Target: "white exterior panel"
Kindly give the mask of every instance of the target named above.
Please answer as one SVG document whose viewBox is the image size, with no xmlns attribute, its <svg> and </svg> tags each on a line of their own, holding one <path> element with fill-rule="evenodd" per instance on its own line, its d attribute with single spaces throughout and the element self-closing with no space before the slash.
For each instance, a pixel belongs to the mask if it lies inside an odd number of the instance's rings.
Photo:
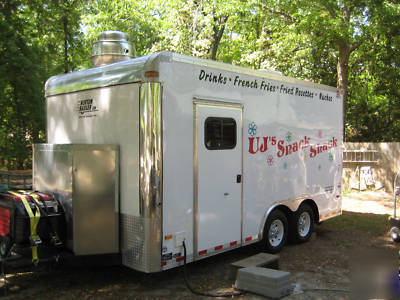
<svg viewBox="0 0 400 300">
<path fill-rule="evenodd" d="M 241 179 L 242 171 L 242 111 L 241 107 L 217 106 L 206 102 L 196 103 L 196 124 L 195 129 L 197 150 L 195 156 L 195 164 L 197 171 L 195 182 L 197 184 L 194 197 L 195 205 L 195 221 L 196 229 L 194 233 L 197 244 L 197 252 L 206 254 L 205 250 L 215 248 L 219 249 L 222 245 L 226 245 L 234 241 L 239 242 L 241 238 L 242 184 Z M 205 138 L 205 125 L 208 118 L 231 120 L 235 120 L 235 127 L 236 141 L 235 145 L 232 149 L 214 150 L 207 149 Z M 238 174 L 241 181 L 237 182 Z"/>
<path fill-rule="evenodd" d="M 139 84 L 126 84 L 116 86 L 94 89 L 48 97 L 46 102 L 47 110 L 47 139 L 50 144 L 72 144 L 76 143 L 97 144 L 116 144 L 120 146 L 120 213 L 135 216 L 139 215 L 139 121 Z M 85 102 L 81 101 L 92 100 Z"/>
<path fill-rule="evenodd" d="M 193 99 L 227 102 L 243 105 L 243 194 L 242 245 L 259 240 L 266 217 L 272 207 L 282 204 L 295 211 L 303 200 L 311 199 L 318 205 L 320 221 L 341 212 L 341 190 L 342 104 L 342 94 L 335 89 L 308 83 L 301 86 L 300 81 L 288 81 L 283 76 L 281 81 L 212 68 L 196 63 L 168 61 L 159 64 L 159 79 L 163 86 L 163 143 L 164 147 L 163 226 L 163 249 L 166 259 L 172 256 L 172 260 L 167 260 L 164 270 L 177 265 L 176 259 L 181 260 L 182 249 L 175 241 L 175 237 L 185 236 L 190 261 L 197 238 L 193 227 L 195 223 L 194 188 L 197 180 L 193 174 L 195 163 L 193 139 L 194 139 L 194 120 Z M 210 232 L 210 239 L 215 245 L 210 244 L 207 255 L 219 252 L 214 249 L 224 243 L 222 251 L 239 246 L 226 244 L 224 240 L 214 241 Z M 264 137 L 268 137 L 267 150 L 263 145 Z M 286 153 L 287 145 L 292 145 L 292 153 Z M 250 139 L 252 137 L 254 149 L 250 150 Z M 254 143 L 259 138 L 259 150 Z M 322 148 L 319 154 L 317 149 L 319 144 Z M 202 257 L 197 252 L 194 257 Z M 258 72 L 262 77 L 264 72 Z"/>
</svg>

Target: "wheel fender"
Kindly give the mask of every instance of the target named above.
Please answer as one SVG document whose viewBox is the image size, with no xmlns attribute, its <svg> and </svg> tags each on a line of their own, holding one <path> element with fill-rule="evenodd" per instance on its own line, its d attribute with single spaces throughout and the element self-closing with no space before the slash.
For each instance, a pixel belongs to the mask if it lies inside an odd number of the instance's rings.
<svg viewBox="0 0 400 300">
<path fill-rule="evenodd" d="M 266 212 L 263 217 L 260 224 L 259 235 L 259 236 L 261 240 L 264 236 L 264 228 L 267 220 L 272 211 L 276 209 L 281 209 L 289 218 L 288 214 L 289 212 L 292 213 L 297 209 L 293 210 L 292 207 L 286 205 L 282 203 L 277 203 L 273 205 L 266 211 Z"/>
</svg>

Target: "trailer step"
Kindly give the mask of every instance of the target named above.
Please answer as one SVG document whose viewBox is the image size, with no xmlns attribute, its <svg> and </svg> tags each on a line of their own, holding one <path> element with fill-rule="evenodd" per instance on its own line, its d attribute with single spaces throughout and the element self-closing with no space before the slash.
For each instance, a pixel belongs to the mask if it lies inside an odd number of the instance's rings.
<svg viewBox="0 0 400 300">
<path fill-rule="evenodd" d="M 246 267 L 238 270 L 237 279 L 235 284 L 237 289 L 246 291 L 272 298 L 280 298 L 288 295 L 292 293 L 293 289 L 290 273 L 288 272 L 277 270 L 259 267 Z"/>
<path fill-rule="evenodd" d="M 266 267 L 274 269 L 279 269 L 279 256 L 262 252 L 247 258 L 238 261 L 230 264 L 230 277 L 233 282 L 236 278 L 238 270 L 242 268 L 251 267 L 262 267 L 266 268 Z"/>
</svg>

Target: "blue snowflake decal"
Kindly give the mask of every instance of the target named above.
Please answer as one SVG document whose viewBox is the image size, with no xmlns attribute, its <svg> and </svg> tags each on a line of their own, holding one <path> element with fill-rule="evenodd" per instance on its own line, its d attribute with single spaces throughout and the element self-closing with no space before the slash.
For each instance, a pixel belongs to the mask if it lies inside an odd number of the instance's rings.
<svg viewBox="0 0 400 300">
<path fill-rule="evenodd" d="M 292 138 L 292 133 L 289 131 L 286 135 L 286 140 L 289 144 L 291 142 Z"/>
<path fill-rule="evenodd" d="M 248 132 L 249 136 L 254 137 L 257 133 L 257 125 L 253 122 L 252 121 L 249 125 L 249 127 Z"/>
<path fill-rule="evenodd" d="M 321 165 L 318 165 L 318 169 L 319 171 L 323 168 L 322 167 Z"/>
<path fill-rule="evenodd" d="M 287 169 L 288 165 L 287 162 L 284 162 L 283 164 L 283 168 L 286 169 Z"/>
</svg>

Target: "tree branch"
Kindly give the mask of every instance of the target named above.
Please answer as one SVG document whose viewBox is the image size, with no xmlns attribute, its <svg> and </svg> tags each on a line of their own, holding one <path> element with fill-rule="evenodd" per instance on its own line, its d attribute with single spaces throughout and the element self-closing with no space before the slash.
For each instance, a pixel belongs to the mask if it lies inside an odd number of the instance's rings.
<svg viewBox="0 0 400 300">
<path fill-rule="evenodd" d="M 295 23 L 298 21 L 295 18 L 288 14 L 284 12 L 267 8 L 267 12 L 268 11 L 273 14 L 280 16 L 288 21 L 292 22 L 290 23 Z"/>
</svg>

